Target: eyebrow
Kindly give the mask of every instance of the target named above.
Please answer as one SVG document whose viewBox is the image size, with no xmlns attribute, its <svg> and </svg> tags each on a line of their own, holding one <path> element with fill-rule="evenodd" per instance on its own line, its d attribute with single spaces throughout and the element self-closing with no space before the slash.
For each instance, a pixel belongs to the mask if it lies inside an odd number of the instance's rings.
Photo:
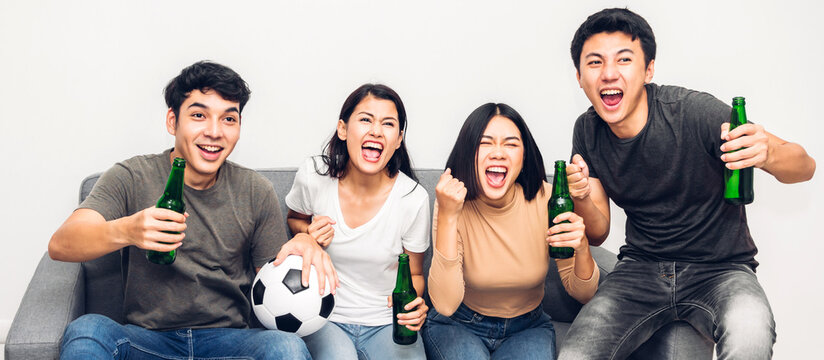
<svg viewBox="0 0 824 360">
<path fill-rule="evenodd" d="M 624 48 L 616 52 L 616 54 L 621 54 L 627 52 L 634 54 L 634 53 L 635 52 L 628 48 Z M 604 56 L 599 53 L 595 52 L 590 52 L 585 55 L 585 57 L 595 56 L 598 57 L 603 58 Z"/>
<path fill-rule="evenodd" d="M 376 117 L 372 114 L 364 111 L 362 111 L 357 114 L 364 114 L 374 118 Z M 381 120 L 385 120 L 389 119 L 393 120 L 398 121 L 396 118 L 389 116 L 390 117 L 385 117 Z"/>
<path fill-rule="evenodd" d="M 193 103 L 186 108 L 188 109 L 194 107 L 201 108 L 209 111 L 209 107 L 203 104 L 196 102 L 195 102 Z M 240 113 L 239 109 L 236 107 L 230 107 L 225 110 L 224 113 L 234 112 L 236 113 Z"/>
<path fill-rule="evenodd" d="M 503 139 L 505 141 L 516 140 L 520 142 L 521 141 L 523 141 L 517 136 L 510 136 Z M 482 135 L 482 139 L 484 138 L 492 140 L 493 138 L 492 136 L 483 134 L 485 135 Z"/>
</svg>

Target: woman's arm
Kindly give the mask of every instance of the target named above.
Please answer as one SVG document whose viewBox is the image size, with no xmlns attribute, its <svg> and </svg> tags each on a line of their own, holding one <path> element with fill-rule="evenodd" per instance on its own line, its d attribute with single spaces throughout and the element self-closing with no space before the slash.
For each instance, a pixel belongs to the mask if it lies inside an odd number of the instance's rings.
<svg viewBox="0 0 824 360">
<path fill-rule="evenodd" d="M 287 215 L 287 223 L 293 234 L 307 233 L 324 248 L 330 244 L 334 236 L 334 230 L 332 227 L 336 222 L 327 216 L 312 216 L 296 212 L 290 209 Z"/>
<path fill-rule="evenodd" d="M 590 252 L 583 218 L 572 212 L 566 212 L 557 216 L 553 221 L 558 224 L 551 227 L 547 233 L 547 240 L 551 246 L 564 247 L 572 247 L 575 251 L 573 258 L 556 260 L 558 271 L 564 287 L 571 296 L 582 303 L 588 302 L 594 295 L 598 285 L 599 272 L 595 262 Z M 559 223 L 567 220 L 570 223 Z"/>
</svg>

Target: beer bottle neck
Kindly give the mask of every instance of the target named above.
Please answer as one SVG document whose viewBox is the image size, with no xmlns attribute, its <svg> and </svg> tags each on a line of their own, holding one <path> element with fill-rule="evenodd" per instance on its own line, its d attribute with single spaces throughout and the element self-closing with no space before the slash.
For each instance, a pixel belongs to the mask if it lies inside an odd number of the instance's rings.
<svg viewBox="0 0 824 360">
<path fill-rule="evenodd" d="M 167 197 L 175 199 L 183 199 L 184 179 L 184 167 L 180 166 L 176 163 L 173 166 L 166 185 L 164 192 Z"/>
<path fill-rule="evenodd" d="M 559 196 L 569 197 L 569 192 L 567 180 L 566 168 L 565 161 L 563 164 L 559 164 L 559 162 L 556 162 L 555 167 L 553 181 L 552 196 Z"/>
<path fill-rule="evenodd" d="M 736 127 L 747 123 L 747 118 L 745 110 L 745 99 L 742 97 L 734 97 L 732 104 L 732 109 L 730 123 L 730 131 Z"/>
<path fill-rule="evenodd" d="M 396 282 L 395 291 L 406 291 L 411 289 L 411 273 L 408 258 L 400 258 L 399 261 L 399 265 L 398 269 Z"/>
</svg>

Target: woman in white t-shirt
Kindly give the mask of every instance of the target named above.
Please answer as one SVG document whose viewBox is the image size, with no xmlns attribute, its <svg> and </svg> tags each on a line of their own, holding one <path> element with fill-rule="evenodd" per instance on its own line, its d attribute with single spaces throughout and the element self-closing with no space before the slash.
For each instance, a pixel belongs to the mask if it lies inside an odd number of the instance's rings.
<svg viewBox="0 0 824 360">
<path fill-rule="evenodd" d="M 290 210 L 286 218 L 293 233 L 304 232 L 310 234 L 329 254 L 341 281 L 336 296 L 336 307 L 327 324 L 317 332 L 304 338 L 314 359 L 390 358 L 395 359 L 425 359 L 425 354 L 420 338 L 412 345 L 398 345 L 392 341 L 392 321 L 391 294 L 395 284 L 399 254 L 405 253 L 409 255 L 413 283 L 419 297 L 405 306 L 412 312 L 398 315 L 399 323 L 417 332 L 424 322 L 428 308 L 420 297 L 424 287 L 423 268 L 423 254 L 429 245 L 429 200 L 425 189 L 417 183 L 403 139 L 406 126 L 406 114 L 402 101 L 395 91 L 384 85 L 366 84 L 355 90 L 343 104 L 336 130 L 326 146 L 323 155 L 307 159 L 298 169 L 294 183 L 285 200 Z"/>
</svg>

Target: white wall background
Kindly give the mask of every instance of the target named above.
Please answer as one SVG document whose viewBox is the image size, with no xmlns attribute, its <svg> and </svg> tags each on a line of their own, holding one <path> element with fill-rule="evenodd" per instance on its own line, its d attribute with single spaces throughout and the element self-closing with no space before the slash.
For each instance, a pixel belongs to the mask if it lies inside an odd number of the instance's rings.
<svg viewBox="0 0 824 360">
<path fill-rule="evenodd" d="M 675 84 L 709 92 L 726 101 L 739 94 L 747 97 L 749 117 L 779 136 L 802 145 L 823 164 L 820 88 L 824 80 L 821 17 L 824 5 L 813 1 L 598 1 L 553 3 L 544 1 L 344 1 L 229 2 L 225 1 L 0 1 L 0 115 L 4 154 L 0 212 L 0 282 L 0 327 L 8 327 L 38 261 L 46 249 L 50 235 L 75 208 L 80 180 L 132 155 L 159 152 L 173 144 L 165 130 L 162 88 L 179 70 L 197 60 L 210 59 L 231 66 L 247 80 L 254 94 L 244 112 L 241 142 L 230 159 L 250 167 L 293 167 L 305 157 L 317 153 L 333 129 L 340 106 L 349 92 L 364 82 L 383 82 L 395 88 L 405 100 L 410 121 L 407 142 L 416 167 L 442 168 L 463 120 L 477 106 L 487 101 L 506 102 L 520 111 L 534 132 L 547 163 L 569 157 L 573 120 L 590 105 L 576 83 L 568 48 L 575 29 L 590 14 L 605 7 L 628 6 L 651 22 L 659 44 L 654 82 Z M 751 230 L 760 249 L 758 274 L 772 304 L 778 328 L 776 359 L 801 359 L 815 354 L 822 336 L 824 284 L 820 279 L 822 200 L 821 175 L 804 184 L 782 185 L 762 171 L 756 177 L 756 202 L 748 207 Z M 623 212 L 614 208 L 612 235 L 605 246 L 614 251 L 623 243 Z"/>
</svg>

